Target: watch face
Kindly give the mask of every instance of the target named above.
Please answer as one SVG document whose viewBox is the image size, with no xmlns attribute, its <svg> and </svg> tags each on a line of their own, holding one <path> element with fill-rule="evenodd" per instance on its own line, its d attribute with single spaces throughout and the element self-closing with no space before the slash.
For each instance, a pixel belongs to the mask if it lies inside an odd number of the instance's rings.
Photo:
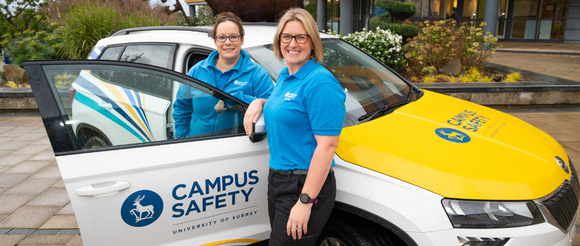
<svg viewBox="0 0 580 246">
<path fill-rule="evenodd" d="M 305 203 L 305 204 L 309 202 L 310 198 L 308 194 L 304 193 L 302 193 L 300 197 L 300 201 L 303 203 Z"/>
</svg>

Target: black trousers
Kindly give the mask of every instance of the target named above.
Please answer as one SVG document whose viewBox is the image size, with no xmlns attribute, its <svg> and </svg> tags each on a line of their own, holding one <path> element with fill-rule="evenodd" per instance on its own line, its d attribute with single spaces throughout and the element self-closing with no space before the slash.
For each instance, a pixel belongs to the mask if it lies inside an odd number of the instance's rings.
<svg viewBox="0 0 580 246">
<path fill-rule="evenodd" d="M 310 218 L 309 217 L 307 234 L 303 235 L 301 239 L 294 240 L 291 235 L 288 237 L 286 228 L 291 210 L 298 200 L 306 179 L 306 175 L 286 174 L 277 173 L 270 170 L 268 178 L 268 205 L 270 222 L 272 230 L 270 236 L 269 246 L 292 246 L 297 245 L 310 246 L 315 244 L 323 229 L 332 211 L 336 195 L 336 182 L 333 171 L 330 171 L 328 176 L 317 198 L 319 203 L 313 205 Z"/>
</svg>

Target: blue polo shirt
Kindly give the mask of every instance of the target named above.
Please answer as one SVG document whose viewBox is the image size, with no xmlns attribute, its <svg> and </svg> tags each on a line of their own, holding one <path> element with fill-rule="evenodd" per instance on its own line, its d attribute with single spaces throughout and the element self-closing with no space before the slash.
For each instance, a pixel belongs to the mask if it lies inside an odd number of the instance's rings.
<svg viewBox="0 0 580 246">
<path fill-rule="evenodd" d="M 270 150 L 270 167 L 277 170 L 308 169 L 317 144 L 314 135 L 334 136 L 340 135 L 345 115 L 345 94 L 339 83 L 330 72 L 312 59 L 305 64 L 294 75 L 289 75 L 287 67 L 283 69 L 278 78 L 276 85 L 264 107 L 264 114 Z M 335 164 L 333 160 L 332 167 Z"/>
</svg>

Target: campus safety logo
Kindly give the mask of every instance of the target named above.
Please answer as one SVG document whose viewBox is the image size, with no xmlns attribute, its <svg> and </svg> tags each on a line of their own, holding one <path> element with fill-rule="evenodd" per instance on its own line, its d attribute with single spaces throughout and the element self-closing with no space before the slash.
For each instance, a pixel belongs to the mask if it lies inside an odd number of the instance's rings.
<svg viewBox="0 0 580 246">
<path fill-rule="evenodd" d="M 293 93 L 287 92 L 285 95 L 285 100 L 288 100 L 289 101 L 293 99 L 298 95 Z"/>
<path fill-rule="evenodd" d="M 249 82 L 242 82 L 237 80 L 233 83 L 240 86 L 244 86 Z"/>
<path fill-rule="evenodd" d="M 439 128 L 435 130 L 435 133 L 440 137 L 444 139 L 452 142 L 461 143 L 466 143 L 470 141 L 471 139 L 469 136 L 461 131 L 455 129 L 449 128 Z"/>
<path fill-rule="evenodd" d="M 129 225 L 135 227 L 141 227 L 149 225 L 157 220 L 160 216 L 163 210 L 163 202 L 160 196 L 156 193 L 152 191 L 148 190 L 141 190 L 134 193 L 127 197 L 123 204 L 121 208 L 121 215 L 123 220 Z"/>
</svg>

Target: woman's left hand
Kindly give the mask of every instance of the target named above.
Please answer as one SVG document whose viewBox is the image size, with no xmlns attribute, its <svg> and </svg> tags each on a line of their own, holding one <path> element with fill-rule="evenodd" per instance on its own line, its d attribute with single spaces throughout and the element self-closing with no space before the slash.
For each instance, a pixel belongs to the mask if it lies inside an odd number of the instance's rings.
<svg viewBox="0 0 580 246">
<path fill-rule="evenodd" d="M 308 222 L 310 217 L 313 204 L 304 204 L 298 200 L 291 210 L 287 225 L 287 235 L 290 236 L 291 234 L 294 240 L 301 239 L 302 235 L 306 234 L 307 230 Z"/>
</svg>

